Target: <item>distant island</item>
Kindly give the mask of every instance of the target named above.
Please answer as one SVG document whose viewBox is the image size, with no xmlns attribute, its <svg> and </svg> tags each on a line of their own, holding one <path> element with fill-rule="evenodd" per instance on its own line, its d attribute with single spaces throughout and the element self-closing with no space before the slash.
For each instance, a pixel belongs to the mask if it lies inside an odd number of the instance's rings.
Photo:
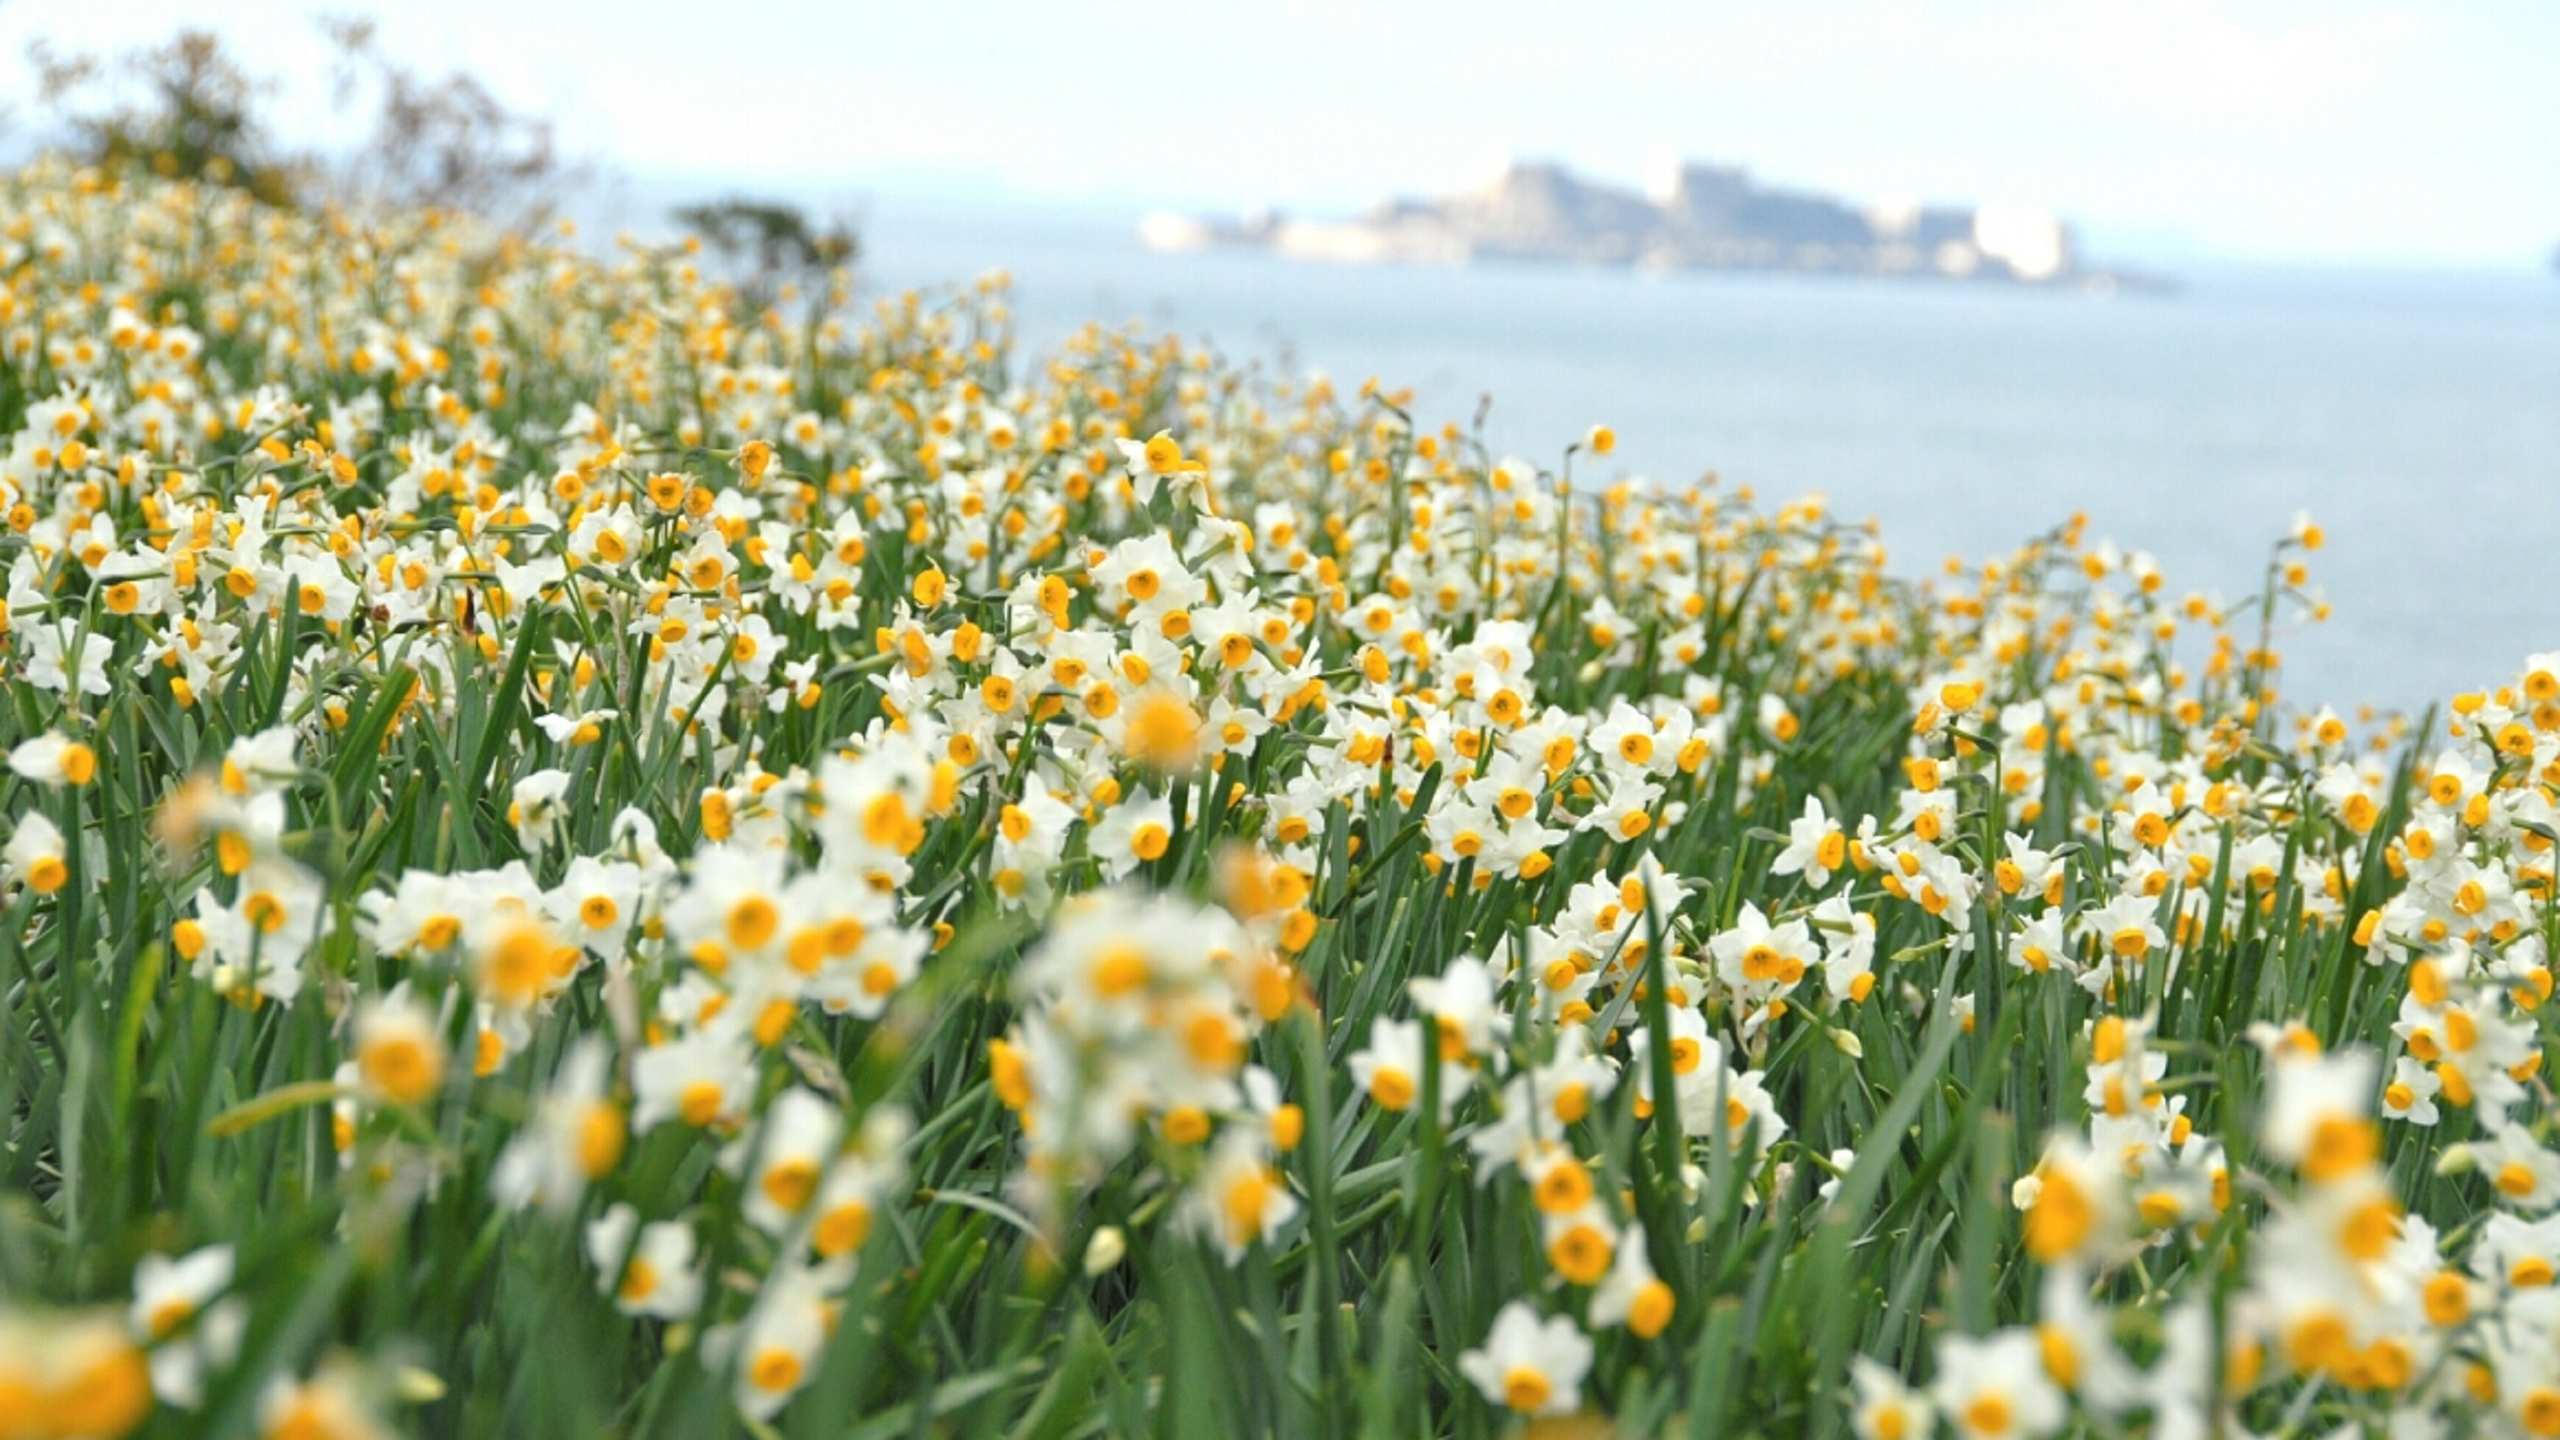
<svg viewBox="0 0 2560 1440">
<path fill-rule="evenodd" d="M 1652 195 L 1579 176 L 1555 163 L 1514 162 L 1488 187 L 1440 199 L 1397 198 L 1351 220 L 1307 220 L 1266 212 L 1233 219 L 1153 213 L 1139 226 L 1142 243 L 1161 252 L 1228 247 L 1265 248 L 1294 259 L 1352 263 L 1460 264 L 1491 258 L 1634 266 L 1665 270 L 1778 271 L 2063 287 L 2100 291 L 2168 289 L 2163 277 L 2085 265 L 2068 226 L 2046 211 L 2016 206 L 1854 205 L 1821 194 L 1760 186 L 1740 167 L 1683 162 Z"/>
</svg>

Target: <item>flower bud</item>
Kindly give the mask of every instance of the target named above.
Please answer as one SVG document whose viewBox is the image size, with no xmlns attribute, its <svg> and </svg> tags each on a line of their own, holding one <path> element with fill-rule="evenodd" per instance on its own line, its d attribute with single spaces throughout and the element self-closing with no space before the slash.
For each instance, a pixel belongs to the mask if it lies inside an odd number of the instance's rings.
<svg viewBox="0 0 2560 1440">
<path fill-rule="evenodd" d="M 1086 1248 L 1082 1264 L 1087 1277 L 1099 1277 L 1119 1265 L 1127 1252 L 1125 1233 L 1118 1226 L 1104 1226 L 1093 1234 Z"/>
</svg>

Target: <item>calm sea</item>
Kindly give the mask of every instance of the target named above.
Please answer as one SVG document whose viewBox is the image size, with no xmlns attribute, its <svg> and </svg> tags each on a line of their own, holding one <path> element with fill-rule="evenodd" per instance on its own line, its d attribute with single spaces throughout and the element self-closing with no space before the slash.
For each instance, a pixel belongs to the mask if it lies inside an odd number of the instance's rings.
<svg viewBox="0 0 2560 1440">
<path fill-rule="evenodd" d="M 1954 554 L 1979 558 L 2084 509 L 2095 533 L 2156 554 L 2175 594 L 2194 587 L 2235 599 L 2256 590 L 2268 544 L 2305 508 L 2329 530 L 2313 579 L 2334 604 L 2334 619 L 2287 638 L 2287 699 L 2416 705 L 2511 674 L 2526 652 L 2560 647 L 2560 278 L 2203 271 L 2176 296 L 2114 298 L 1806 277 L 1668 276 L 1523 264 L 1440 269 L 1314 267 L 1250 253 L 1150 255 L 1121 221 L 915 213 L 880 206 L 865 218 L 865 283 L 896 288 L 1010 268 L 1023 338 L 1044 347 L 1088 319 L 1140 320 L 1212 342 L 1227 354 L 1417 388 L 1424 420 L 1465 419 L 1489 392 L 1492 444 L 1546 464 L 1596 420 L 1618 428 L 1623 470 L 1680 479 L 1710 468 L 1771 498 L 1821 490 L 1844 515 L 1878 517 L 1896 566 L 1914 574 Z"/>
</svg>

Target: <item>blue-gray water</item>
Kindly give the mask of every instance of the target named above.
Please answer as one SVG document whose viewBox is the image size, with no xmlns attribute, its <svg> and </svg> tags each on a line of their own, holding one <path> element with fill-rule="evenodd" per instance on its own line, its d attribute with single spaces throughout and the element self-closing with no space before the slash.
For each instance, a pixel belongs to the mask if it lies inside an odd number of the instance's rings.
<svg viewBox="0 0 2560 1440">
<path fill-rule="evenodd" d="M 1149 255 L 1121 221 L 903 212 L 883 205 L 865 217 L 865 284 L 893 288 L 1011 269 L 1023 338 L 1045 346 L 1087 320 L 1144 320 L 1240 355 L 1278 357 L 1352 385 L 1370 375 L 1417 389 L 1423 419 L 1465 418 L 1488 392 L 1492 443 L 1545 463 L 1596 420 L 1616 426 L 1623 469 L 1674 479 L 1712 468 L 1773 498 L 1820 490 L 1841 514 L 1878 517 L 1897 568 L 1914 574 L 1953 553 L 1981 558 L 2083 509 L 2097 534 L 2156 554 L 2175 594 L 2195 587 L 2236 599 L 2256 590 L 2268 545 L 2306 508 L 2330 534 L 2313 572 L 2336 614 L 2285 641 L 2287 700 L 2419 704 L 2510 675 L 2526 652 L 2560 646 L 2560 284 L 2551 277 L 2192 272 L 2175 298 L 2085 296 L 1806 277 L 1672 276 L 1522 265 L 1442 269 L 1309 266 L 1251 253 Z"/>
</svg>

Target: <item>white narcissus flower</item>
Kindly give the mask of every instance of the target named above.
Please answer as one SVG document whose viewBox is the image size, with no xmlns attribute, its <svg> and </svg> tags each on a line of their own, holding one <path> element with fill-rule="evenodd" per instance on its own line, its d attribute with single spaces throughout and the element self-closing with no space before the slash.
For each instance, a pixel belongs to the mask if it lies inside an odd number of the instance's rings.
<svg viewBox="0 0 2560 1440">
<path fill-rule="evenodd" d="M 593 564 L 617 571 L 637 556 L 645 540 L 641 524 L 628 505 L 618 505 L 609 512 L 598 510 L 589 512 L 571 535 L 569 554 L 583 564 Z"/>
<path fill-rule="evenodd" d="M 1121 438 L 1115 441 L 1140 506 L 1151 504 L 1160 485 L 1169 483 L 1196 509 L 1206 509 L 1205 484 L 1208 466 L 1203 459 L 1186 455 L 1181 445 L 1166 431 L 1159 431 L 1144 442 Z"/>
<path fill-rule="evenodd" d="M 1926 1395 L 1908 1388 L 1898 1374 L 1864 1355 L 1851 1356 L 1850 1372 L 1854 1393 L 1853 1425 L 1861 1440 L 1924 1440 L 1932 1431 L 1935 1415 Z"/>
<path fill-rule="evenodd" d="M 2440 1118 L 2435 1101 L 2442 1089 L 2442 1082 L 2429 1067 L 2404 1054 L 2395 1061 L 2391 1079 L 2384 1087 L 2380 1107 L 2382 1116 L 2420 1126 L 2434 1126 Z"/>
<path fill-rule="evenodd" d="M 2117 895 L 2082 918 L 2082 932 L 2096 939 L 2103 953 L 2119 961 L 2138 964 L 2149 954 L 2167 947 L 2167 937 L 2157 920 L 2159 902 L 2142 894 Z"/>
<path fill-rule="evenodd" d="M 640 1051 L 633 1063 L 634 1106 L 633 1127 L 642 1134 L 671 1118 L 698 1129 L 742 1113 L 755 1080 L 753 1064 L 742 1035 L 731 1029 L 704 1027 Z"/>
<path fill-rule="evenodd" d="M 595 743 L 603 737 L 603 726 L 618 717 L 618 711 L 609 708 L 583 711 L 573 714 L 547 714 L 536 717 L 536 725 L 554 744 L 576 747 Z"/>
<path fill-rule="evenodd" d="M 232 1248 L 217 1244 L 175 1259 L 156 1254 L 144 1256 L 136 1266 L 129 1318 L 136 1339 L 153 1346 L 150 1363 L 154 1391 L 164 1403 L 191 1408 L 202 1400 L 204 1374 L 231 1364 L 248 1321 L 246 1306 L 237 1299 L 214 1299 L 231 1287 L 234 1271 Z"/>
<path fill-rule="evenodd" d="M 527 851 L 539 851 L 549 842 L 566 807 L 562 803 L 571 781 L 570 773 L 557 769 L 542 769 L 525 776 L 514 784 L 507 815 L 519 841 Z"/>
<path fill-rule="evenodd" d="M 259 1399 L 259 1434 L 266 1436 L 327 1436 L 337 1440 L 385 1440 L 393 1433 L 377 1419 L 366 1397 L 367 1386 L 351 1366 L 331 1361 L 309 1381 L 297 1382 L 284 1375 L 275 1376 Z"/>
<path fill-rule="evenodd" d="M 74 691 L 87 696 L 107 696 L 114 690 L 108 674 L 108 663 L 114 647 L 109 637 L 86 632 L 76 620 L 65 620 L 24 627 L 25 650 L 23 677 L 36 687 L 64 695 Z M 22 609 L 19 600 L 12 599 L 11 610 Z"/>
<path fill-rule="evenodd" d="M 1169 801 L 1142 791 L 1113 807 L 1089 832 L 1087 844 L 1108 878 L 1115 881 L 1124 878 L 1141 865 L 1166 855 L 1174 826 Z"/>
<path fill-rule="evenodd" d="M 7 874 L 38 894 L 50 895 L 61 889 L 69 877 L 65 841 L 58 827 L 40 811 L 28 810 L 17 819 L 0 859 L 5 859 Z"/>
<path fill-rule="evenodd" d="M 705 1356 L 717 1356 L 720 1363 L 735 1362 L 738 1407 L 751 1418 L 764 1421 L 773 1415 L 810 1379 L 827 1333 L 830 1302 L 805 1271 L 786 1271 L 769 1278 L 755 1306 L 740 1325 L 704 1336 Z"/>
<path fill-rule="evenodd" d="M 1803 874 L 1807 883 L 1818 889 L 1827 884 L 1833 872 L 1846 865 L 1847 835 L 1829 818 L 1819 797 L 1808 795 L 1801 815 L 1789 824 L 1788 843 L 1772 861 L 1769 869 L 1773 875 Z"/>
<path fill-rule="evenodd" d="M 1985 1338 L 1947 1334 L 1938 1341 L 1936 1375 L 1928 1390 L 1934 1404 L 1964 1440 L 2005 1440 L 2046 1435 L 2058 1429 L 2068 1413 L 2064 1396 L 2047 1375 L 2041 1346 L 2034 1330 L 2010 1329 Z"/>
<path fill-rule="evenodd" d="M 574 1045 L 538 1105 L 532 1122 L 516 1132 L 500 1155 L 489 1177 L 492 1195 L 503 1208 L 516 1209 L 538 1204 L 557 1217 L 573 1207 L 589 1181 L 602 1178 L 620 1162 L 629 1128 L 622 1108 L 609 1094 L 611 1050 L 600 1036 L 589 1036 Z"/>
<path fill-rule="evenodd" d="M 761 1133 L 742 1136 L 723 1158 L 735 1172 L 754 1166 L 746 1178 L 744 1211 L 750 1221 L 772 1234 L 789 1230 L 809 1207 L 836 1153 L 843 1134 L 843 1118 L 835 1106 L 806 1088 L 793 1087 L 782 1092 L 768 1107 Z"/>
<path fill-rule="evenodd" d="M 2560 1156 L 2537 1142 L 2528 1128 L 2521 1124 L 2511 1124 L 2497 1131 L 2488 1141 L 2472 1141 L 2468 1147 L 2478 1172 L 2487 1177 L 2501 1202 L 2514 1208 L 2536 1212 L 2547 1210 L 2560 1200 Z"/>
<path fill-rule="evenodd" d="M 2022 1181 L 2013 1188 L 2012 1199 L 2023 1207 L 2023 1241 L 2031 1257 L 2049 1265 L 2108 1252 L 2120 1242 L 2131 1217 L 2125 1195 L 2126 1179 L 2121 1164 L 2110 1165 L 2075 1135 L 2061 1135 L 2051 1140 L 2031 1177 L 2032 1187 Z"/>
<path fill-rule="evenodd" d="M 330 921 L 327 888 L 312 871 L 280 855 L 259 855 L 239 876 L 236 899 L 230 910 L 237 922 L 225 928 L 240 948 L 224 956 L 237 979 L 280 1001 L 290 1001 L 304 982 L 303 960 Z"/>
<path fill-rule="evenodd" d="M 2046 910 L 2030 919 L 2011 936 L 2006 949 L 2006 958 L 2012 966 L 2032 974 L 2046 974 L 2059 967 L 2067 974 L 2075 973 L 2062 926 L 2062 916 L 2058 911 Z"/>
<path fill-rule="evenodd" d="M 430 1012 L 407 995 L 404 987 L 359 1011 L 354 1030 L 355 1061 L 360 1083 L 367 1097 L 379 1103 L 414 1105 L 430 1100 L 444 1082 L 447 1050 Z"/>
<path fill-rule="evenodd" d="M 1732 928 L 1715 934 L 1708 943 L 1720 979 L 1735 991 L 1759 1002 L 1790 992 L 1819 957 L 1806 920 L 1795 919 L 1773 926 L 1756 905 L 1746 900 Z"/>
<path fill-rule="evenodd" d="M 696 1255 L 696 1241 L 690 1226 L 678 1219 L 640 1224 L 636 1210 L 629 1203 L 617 1203 L 588 1225 L 585 1234 L 588 1256 L 598 1272 L 599 1291 L 611 1295 L 622 1312 L 671 1320 L 689 1319 L 699 1304 L 703 1281 Z"/>
<path fill-rule="evenodd" d="M 1494 1045 L 1498 1028 L 1509 1020 L 1496 998 L 1494 979 L 1482 960 L 1469 956 L 1454 958 L 1438 976 L 1419 976 L 1409 982 L 1408 990 L 1417 1011 L 1432 1018 L 1439 1024 L 1443 1059 L 1456 1059 L 1448 1051 L 1455 1047 L 1461 1054 L 1482 1054 Z"/>
<path fill-rule="evenodd" d="M 2099 1415 L 2114 1415 L 2139 1401 L 2140 1377 L 2111 1334 L 2112 1312 L 2091 1298 L 2091 1275 L 2074 1264 L 2047 1268 L 2040 1291 L 2035 1335 L 2046 1373 L 2089 1410 Z"/>
<path fill-rule="evenodd" d="M 1541 1216 L 1540 1225 L 1547 1263 L 1554 1272 L 1572 1284 L 1585 1287 L 1598 1284 L 1608 1272 L 1618 1246 L 1617 1228 L 1604 1207 L 1594 1199 L 1574 1208 L 1548 1211 Z"/>
<path fill-rule="evenodd" d="M 1712 1108 L 1717 1079 L 1724 1063 L 1724 1045 L 1710 1034 L 1703 1013 L 1689 1006 L 1677 1006 L 1667 1012 L 1666 1037 L 1676 1095 L 1686 1127 L 1693 1109 Z M 1629 1037 L 1630 1051 L 1629 1067 L 1637 1086 L 1637 1116 L 1645 1119 L 1653 1113 L 1658 1099 L 1654 1089 L 1653 1034 L 1649 1026 L 1633 1029 Z"/>
<path fill-rule="evenodd" d="M 2288 1049 L 2276 1052 L 2269 1081 L 2270 1094 L 2261 1126 L 2261 1142 L 2275 1159 L 2301 1167 L 2307 1178 L 2322 1182 L 2338 1179 L 2368 1166 L 2378 1158 L 2380 1138 L 2370 1118 L 2376 1069 L 2375 1058 L 2367 1051 L 2348 1051 L 2336 1054 L 2306 1054 Z"/>
<path fill-rule="evenodd" d="M 1862 1003 L 1873 990 L 1876 980 L 1872 965 L 1876 947 L 1877 922 L 1873 914 L 1853 909 L 1846 894 L 1829 897 L 1814 908 L 1811 919 L 1822 941 L 1825 990 L 1834 1002 Z"/>
<path fill-rule="evenodd" d="M 1580 1405 L 1580 1389 L 1595 1354 L 1593 1344 L 1569 1316 L 1542 1319 L 1526 1302 L 1514 1300 L 1504 1307 L 1482 1346 L 1462 1353 L 1457 1364 L 1461 1373 L 1475 1383 L 1487 1402 L 1524 1416 L 1568 1414 Z"/>
<path fill-rule="evenodd" d="M 1589 1316 L 1594 1325 L 1623 1325 L 1639 1339 L 1652 1339 L 1666 1328 L 1676 1309 L 1676 1296 L 1668 1283 L 1662 1280 L 1652 1268 L 1642 1225 L 1631 1225 L 1618 1238 L 1614 1260 L 1608 1275 L 1594 1291 Z"/>
<path fill-rule="evenodd" d="M 546 907 L 559 931 L 597 956 L 612 960 L 621 956 L 633 927 L 640 919 L 641 898 L 646 881 L 640 865 L 629 861 L 582 855 L 572 859 L 559 885 L 550 893 Z"/>
<path fill-rule="evenodd" d="M 51 732 L 20 743 L 8 753 L 9 768 L 23 778 L 48 786 L 64 785 L 85 786 L 96 776 L 97 754 L 89 745 Z"/>
<path fill-rule="evenodd" d="M 557 556 L 541 556 L 518 566 L 503 555 L 495 559 L 495 571 L 512 610 L 519 610 L 535 601 L 545 590 L 560 583 L 566 575 L 565 563 Z"/>
<path fill-rule="evenodd" d="M 721 966 L 740 966 L 774 957 L 798 928 L 786 908 L 790 895 L 783 855 L 772 849 L 740 842 L 709 845 L 695 852 L 689 864 L 685 883 L 666 906 L 666 932 L 689 954 L 720 957 Z"/>
<path fill-rule="evenodd" d="M 307 554 L 293 557 L 286 565 L 286 602 L 307 622 L 344 622 L 353 611 L 361 591 L 333 555 Z"/>
<path fill-rule="evenodd" d="M 1373 1021 L 1369 1045 L 1351 1056 L 1349 1063 L 1354 1082 L 1379 1106 L 1394 1113 L 1410 1109 L 1422 1099 L 1426 1064 L 1437 1054 L 1437 1046 L 1426 1047 L 1422 1025 L 1418 1021 L 1389 1019 L 1383 1016 Z M 1446 1120 L 1466 1093 L 1471 1072 L 1455 1061 L 1440 1061 L 1440 1118 Z"/>
<path fill-rule="evenodd" d="M 1800 729 L 1800 720 L 1778 695 L 1763 692 L 1758 702 L 1757 717 L 1760 727 L 1767 736 L 1782 745 L 1794 741 Z"/>
<path fill-rule="evenodd" d="M 1210 1239 L 1231 1264 L 1239 1261 L 1254 1242 L 1270 1242 L 1297 1213 L 1300 1206 L 1279 1171 L 1272 1165 L 1264 1137 L 1240 1128 L 1221 1135 L 1208 1161 L 1184 1198 L 1184 1214 L 1192 1230 Z"/>
</svg>

